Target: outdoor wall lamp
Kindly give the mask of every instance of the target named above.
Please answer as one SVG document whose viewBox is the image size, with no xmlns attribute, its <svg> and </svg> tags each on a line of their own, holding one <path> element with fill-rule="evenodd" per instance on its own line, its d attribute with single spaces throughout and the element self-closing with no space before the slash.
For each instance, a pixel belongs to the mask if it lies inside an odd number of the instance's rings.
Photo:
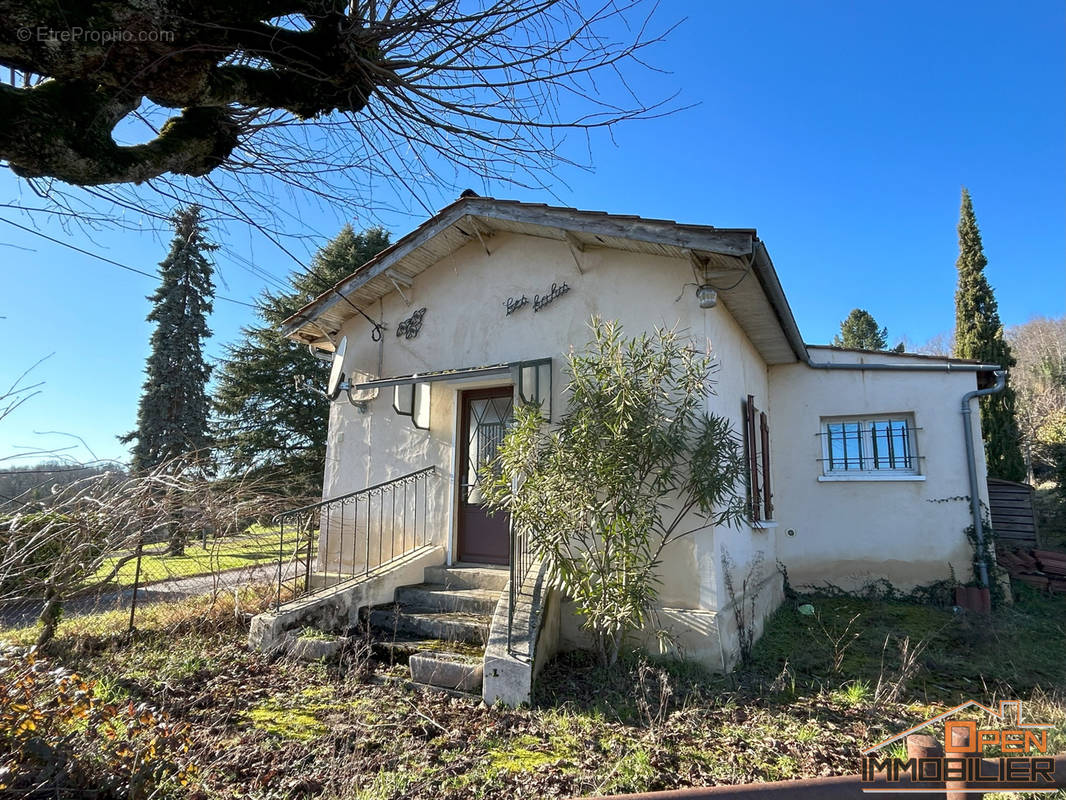
<svg viewBox="0 0 1066 800">
<path fill-rule="evenodd" d="M 520 362 L 513 366 L 517 373 L 517 382 L 518 395 L 521 401 L 526 404 L 539 405 L 544 420 L 551 421 L 552 363 L 550 358 L 526 362 Z"/>
<path fill-rule="evenodd" d="M 430 404 L 431 388 L 429 383 L 408 383 L 394 387 L 393 409 L 397 414 L 410 417 L 414 426 L 419 429 L 428 429 L 430 422 Z"/>
<path fill-rule="evenodd" d="M 708 284 L 698 285 L 696 295 L 699 302 L 699 307 L 703 309 L 714 308 L 717 304 L 717 292 L 713 287 Z"/>
</svg>

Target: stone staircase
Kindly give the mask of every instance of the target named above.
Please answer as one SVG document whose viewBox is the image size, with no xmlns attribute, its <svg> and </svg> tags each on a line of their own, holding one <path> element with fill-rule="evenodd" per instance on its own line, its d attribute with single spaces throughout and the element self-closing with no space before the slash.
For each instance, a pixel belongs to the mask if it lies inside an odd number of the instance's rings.
<svg viewBox="0 0 1066 800">
<path fill-rule="evenodd" d="M 508 580 L 508 568 L 487 565 L 459 563 L 450 567 L 429 567 L 424 570 L 424 584 L 397 588 L 394 603 L 369 609 L 365 620 L 373 631 L 379 652 L 395 662 L 408 663 L 414 682 L 446 689 L 480 694 L 482 679 L 482 661 L 493 613 Z"/>
</svg>

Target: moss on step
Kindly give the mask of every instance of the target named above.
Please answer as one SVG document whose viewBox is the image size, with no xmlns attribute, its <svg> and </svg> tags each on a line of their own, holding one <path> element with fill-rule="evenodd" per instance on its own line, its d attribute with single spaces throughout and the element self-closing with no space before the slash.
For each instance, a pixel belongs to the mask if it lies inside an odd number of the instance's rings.
<svg viewBox="0 0 1066 800">
<path fill-rule="evenodd" d="M 305 626 L 298 634 L 298 638 L 304 639 L 336 641 L 339 637 L 337 635 L 325 632 L 317 628 L 309 626 Z"/>
<path fill-rule="evenodd" d="M 458 655 L 470 657 L 483 657 L 485 649 L 483 645 L 479 645 L 466 642 L 454 642 L 442 640 L 427 640 L 419 643 L 419 649 L 433 652 L 446 653 L 454 653 Z"/>
<path fill-rule="evenodd" d="M 425 639 L 411 640 L 403 639 L 395 640 L 383 639 L 378 643 L 383 647 L 388 649 L 397 655 L 402 654 L 407 657 L 417 652 L 424 651 L 439 653 L 453 653 L 464 656 L 481 658 L 484 654 L 484 646 L 467 642 L 442 640 L 438 639 Z"/>
</svg>

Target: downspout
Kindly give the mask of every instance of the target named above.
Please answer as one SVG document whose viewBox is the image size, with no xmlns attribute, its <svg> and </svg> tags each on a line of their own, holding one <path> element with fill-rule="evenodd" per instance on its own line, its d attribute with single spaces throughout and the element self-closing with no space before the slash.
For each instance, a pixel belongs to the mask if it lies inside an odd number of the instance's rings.
<svg viewBox="0 0 1066 800">
<path fill-rule="evenodd" d="M 971 401 L 976 398 L 997 393 L 1004 389 L 1007 372 L 1001 368 L 995 371 L 996 382 L 993 387 L 969 392 L 963 396 L 961 403 L 971 498 L 971 507 L 977 547 L 977 560 L 979 575 L 982 586 L 989 587 L 988 567 L 985 561 L 983 522 L 980 510 L 979 488 L 972 431 L 972 414 Z"/>
</svg>

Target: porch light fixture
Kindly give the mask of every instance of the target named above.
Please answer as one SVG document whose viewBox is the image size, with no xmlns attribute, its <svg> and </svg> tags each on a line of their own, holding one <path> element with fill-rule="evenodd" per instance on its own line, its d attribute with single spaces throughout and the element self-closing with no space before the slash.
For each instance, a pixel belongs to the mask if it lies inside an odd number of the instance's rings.
<svg viewBox="0 0 1066 800">
<path fill-rule="evenodd" d="M 410 383 L 394 386 L 394 392 L 393 407 L 398 415 L 411 417 L 412 423 L 416 428 L 425 430 L 429 428 L 430 416 L 430 392 L 431 388 L 429 383 Z"/>
<path fill-rule="evenodd" d="M 708 284 L 702 284 L 697 287 L 696 294 L 700 308 L 705 309 L 714 308 L 717 304 L 717 292 L 713 287 Z"/>
<path fill-rule="evenodd" d="M 552 367 L 551 359 L 541 359 L 534 361 L 519 362 L 516 366 L 517 376 L 516 382 L 519 399 L 526 404 L 539 405 L 544 420 L 551 421 Z"/>
</svg>

